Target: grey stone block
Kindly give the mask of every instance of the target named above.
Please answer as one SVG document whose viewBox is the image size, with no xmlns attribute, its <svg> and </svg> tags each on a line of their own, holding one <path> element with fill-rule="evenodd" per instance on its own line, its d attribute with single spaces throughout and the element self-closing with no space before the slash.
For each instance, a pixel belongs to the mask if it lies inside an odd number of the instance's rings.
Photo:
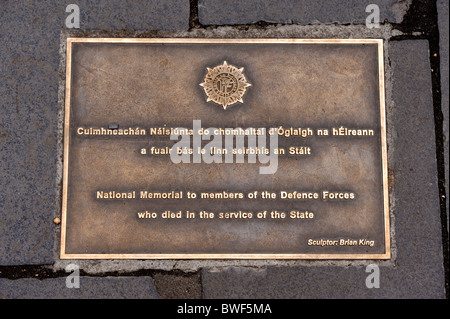
<svg viewBox="0 0 450 319">
<path fill-rule="evenodd" d="M 36 8 L 35 3 L 2 2 L 0 9 L 1 28 L 0 33 L 2 65 L 0 72 L 0 152 L 0 265 L 17 264 L 51 263 L 53 258 L 52 251 L 53 247 L 54 227 L 52 223 L 56 202 L 56 155 L 57 101 L 58 79 L 57 75 L 58 63 L 58 26 L 56 16 Z"/>
<path fill-rule="evenodd" d="M 449 72 L 449 0 L 437 0 L 438 21 L 440 40 L 440 63 L 441 85 L 441 102 L 443 115 L 444 119 L 443 124 L 444 146 L 445 174 L 446 182 L 445 186 L 446 194 L 447 222 L 447 228 L 448 230 L 449 206 L 449 146 Z"/>
<path fill-rule="evenodd" d="M 392 285 L 401 285 L 400 281 L 392 282 L 390 276 L 391 271 L 380 266 L 380 288 L 374 288 L 370 289 L 366 287 L 366 279 L 369 274 L 365 272 L 365 267 L 354 267 L 348 268 L 340 266 L 323 266 L 319 267 L 269 267 L 265 269 L 237 268 L 233 267 L 219 272 L 212 270 L 203 270 L 203 284 L 204 298 L 263 299 L 331 299 L 385 298 L 388 296 L 392 298 L 408 298 L 407 289 L 398 289 L 391 291 Z"/>
<path fill-rule="evenodd" d="M 392 92 L 393 106 L 389 108 L 388 119 L 388 130 L 393 139 L 388 148 L 391 159 L 389 168 L 393 172 L 391 204 L 394 216 L 393 221 L 395 246 L 394 265 L 380 265 L 380 288 L 368 289 L 365 284 L 366 276 L 365 265 L 378 262 L 370 261 L 364 262 L 359 266 L 347 266 L 346 262 L 337 261 L 308 266 L 255 268 L 214 268 L 204 269 L 202 274 L 204 298 L 445 298 L 444 276 L 441 235 L 439 196 L 438 192 L 433 107 L 428 45 L 426 40 L 391 42 L 389 46 L 389 55 L 392 67 Z"/>
<path fill-rule="evenodd" d="M 0 66 L 0 259 L 0 265 L 31 264 L 51 264 L 53 260 L 53 243 L 55 227 L 52 221 L 57 212 L 59 194 L 57 194 L 57 147 L 58 79 L 60 36 L 61 29 L 65 29 L 65 19 L 70 14 L 65 12 L 67 3 L 55 0 L 43 1 L 28 1 L 2 1 L 0 5 L 0 54 L 2 62 Z M 189 1 L 184 0 L 156 1 L 77 1 L 80 11 L 80 28 L 87 30 L 116 30 L 120 29 L 135 30 L 187 30 L 189 23 Z"/>
<path fill-rule="evenodd" d="M 89 1 L 85 0 L 76 2 L 80 8 L 81 17 L 80 28 L 87 30 L 119 30 L 123 29 L 132 30 L 161 30 L 170 31 L 187 30 L 189 27 L 189 18 L 190 10 L 189 1 L 185 0 L 172 0 L 168 1 L 160 0 L 155 1 L 145 0 L 135 0 L 113 1 L 105 0 L 95 1 Z"/>
<path fill-rule="evenodd" d="M 378 4 L 380 11 L 380 22 L 388 21 L 392 23 L 401 23 L 412 1 L 386 0 L 371 2 L 356 0 L 341 1 L 337 0 L 329 1 L 331 0 L 310 1 L 306 0 L 261 0 L 243 1 L 233 0 L 199 0 L 198 6 L 199 18 L 200 23 L 204 25 L 220 25 L 227 24 L 231 25 L 240 24 L 249 24 L 261 21 L 276 23 L 294 23 L 303 25 L 321 23 L 364 24 L 367 17 L 370 13 L 366 13 L 366 6 L 372 3 Z"/>
<path fill-rule="evenodd" d="M 158 299 L 159 296 L 150 277 L 80 277 L 79 284 L 79 288 L 68 288 L 66 285 L 66 277 L 50 279 L 38 280 L 40 279 L 22 279 L 12 280 L 0 278 L 0 299 Z"/>
<path fill-rule="evenodd" d="M 198 299 L 202 298 L 202 289 L 201 284 L 200 273 L 191 274 L 187 275 L 178 275 L 163 273 L 157 273 L 153 276 L 155 285 L 160 293 L 160 297 L 163 299 Z"/>
</svg>

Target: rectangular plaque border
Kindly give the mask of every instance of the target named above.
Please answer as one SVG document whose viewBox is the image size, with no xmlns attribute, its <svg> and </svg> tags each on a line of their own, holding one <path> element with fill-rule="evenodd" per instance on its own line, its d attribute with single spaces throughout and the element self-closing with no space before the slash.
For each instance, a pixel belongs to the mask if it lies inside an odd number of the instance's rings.
<svg viewBox="0 0 450 319">
<path fill-rule="evenodd" d="M 65 92 L 64 121 L 64 134 L 63 176 L 61 226 L 60 259 L 153 259 L 157 260 L 168 259 L 273 259 L 336 260 L 364 260 L 381 259 L 386 260 L 391 258 L 391 249 L 388 184 L 388 171 L 386 129 L 384 58 L 384 39 L 272 39 L 268 38 L 258 39 L 251 39 L 247 38 L 237 39 L 195 38 L 73 38 L 69 37 L 66 41 L 66 69 Z M 67 201 L 68 189 L 69 149 L 70 117 L 72 50 L 72 43 L 106 43 L 181 44 L 206 44 L 210 43 L 219 44 L 376 44 L 378 48 L 378 62 L 381 140 L 384 219 L 385 241 L 385 252 L 380 254 L 261 254 L 139 254 L 66 254 Z"/>
</svg>

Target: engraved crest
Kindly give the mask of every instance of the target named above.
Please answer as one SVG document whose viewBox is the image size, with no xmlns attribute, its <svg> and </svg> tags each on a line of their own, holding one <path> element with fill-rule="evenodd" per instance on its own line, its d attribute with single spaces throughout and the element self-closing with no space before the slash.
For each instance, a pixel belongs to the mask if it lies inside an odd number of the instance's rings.
<svg viewBox="0 0 450 319">
<path fill-rule="evenodd" d="M 222 106 L 226 110 L 228 106 L 232 105 L 238 102 L 243 103 L 243 97 L 246 91 L 247 87 L 252 86 L 247 81 L 243 72 L 245 68 L 238 68 L 224 61 L 222 65 L 217 66 L 213 68 L 207 68 L 207 73 L 204 79 L 204 82 L 200 84 L 203 88 L 207 97 L 207 102 L 212 101 Z"/>
</svg>

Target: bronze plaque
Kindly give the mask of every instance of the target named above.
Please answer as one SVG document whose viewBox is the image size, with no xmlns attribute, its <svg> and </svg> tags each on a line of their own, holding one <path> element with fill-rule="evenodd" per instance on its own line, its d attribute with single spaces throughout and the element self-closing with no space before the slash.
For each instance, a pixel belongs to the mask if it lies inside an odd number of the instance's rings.
<svg viewBox="0 0 450 319">
<path fill-rule="evenodd" d="M 68 38 L 67 51 L 61 256 L 65 259 L 390 259 L 390 243 L 383 61 L 383 40 L 293 39 L 150 39 Z"/>
</svg>

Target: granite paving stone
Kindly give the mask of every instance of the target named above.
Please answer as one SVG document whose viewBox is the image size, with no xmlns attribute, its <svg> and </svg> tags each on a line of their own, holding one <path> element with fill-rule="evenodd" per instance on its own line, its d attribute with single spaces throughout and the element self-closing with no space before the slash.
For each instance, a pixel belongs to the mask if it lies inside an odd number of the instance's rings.
<svg viewBox="0 0 450 319">
<path fill-rule="evenodd" d="M 450 142 L 449 135 L 449 0 L 437 0 L 438 21 L 440 40 L 440 63 L 441 85 L 441 101 L 443 117 L 444 152 L 446 186 L 446 200 L 447 228 L 448 230 L 449 204 L 449 140 Z"/>
<path fill-rule="evenodd" d="M 354 0 L 341 1 L 337 0 L 322 0 L 318 1 L 298 0 L 257 0 L 249 1 L 227 0 L 199 0 L 198 7 L 200 23 L 204 25 L 223 24 L 235 25 L 238 24 L 249 24 L 261 21 L 272 23 L 293 23 L 305 25 L 321 23 L 364 24 L 367 17 L 371 12 L 367 13 L 366 10 L 367 5 L 374 3 L 378 5 L 380 13 L 380 22 L 401 23 L 412 1 L 384 0 L 369 2 Z"/>
<path fill-rule="evenodd" d="M 159 297 L 151 277 L 79 277 L 79 288 L 68 288 L 66 284 L 66 277 L 46 279 L 42 280 L 29 278 L 23 279 L 12 280 L 0 278 L 0 299 L 158 299 Z M 74 281 L 69 279 L 69 283 Z"/>
</svg>

